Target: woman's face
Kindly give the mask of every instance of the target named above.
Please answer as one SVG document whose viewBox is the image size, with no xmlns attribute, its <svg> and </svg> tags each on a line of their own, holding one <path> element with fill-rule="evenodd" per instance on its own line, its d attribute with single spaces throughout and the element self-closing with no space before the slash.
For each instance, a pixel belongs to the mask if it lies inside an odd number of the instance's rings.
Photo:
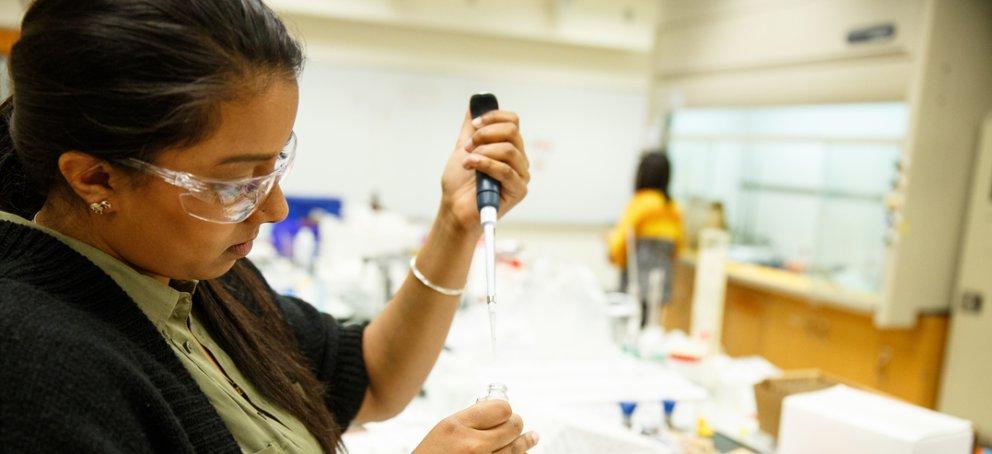
<svg viewBox="0 0 992 454">
<path fill-rule="evenodd" d="M 115 190 L 112 217 L 99 227 L 104 241 L 121 258 L 140 271 L 157 278 L 189 280 L 215 278 L 227 272 L 237 260 L 245 255 L 263 223 L 277 222 L 285 218 L 287 211 L 286 201 L 279 185 L 275 185 L 270 194 L 250 217 L 238 224 L 221 224 L 204 221 L 187 215 L 178 197 L 187 190 L 169 184 L 157 177 L 147 176 L 140 183 Z M 193 146 L 160 153 L 152 163 L 158 166 L 207 178 L 229 180 L 265 175 L 272 172 L 278 155 L 284 148 L 292 132 L 298 104 L 298 87 L 295 81 L 280 80 L 271 83 L 264 91 L 246 100 L 222 104 L 218 128 L 205 140 Z"/>
</svg>

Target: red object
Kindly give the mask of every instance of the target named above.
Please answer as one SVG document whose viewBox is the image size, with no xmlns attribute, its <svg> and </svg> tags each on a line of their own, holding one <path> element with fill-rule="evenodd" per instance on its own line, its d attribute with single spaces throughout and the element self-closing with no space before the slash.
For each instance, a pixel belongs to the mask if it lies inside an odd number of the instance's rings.
<svg viewBox="0 0 992 454">
<path fill-rule="evenodd" d="M 698 362 L 701 358 L 693 356 L 686 354 L 672 353 L 668 355 L 670 359 L 689 362 Z"/>
</svg>

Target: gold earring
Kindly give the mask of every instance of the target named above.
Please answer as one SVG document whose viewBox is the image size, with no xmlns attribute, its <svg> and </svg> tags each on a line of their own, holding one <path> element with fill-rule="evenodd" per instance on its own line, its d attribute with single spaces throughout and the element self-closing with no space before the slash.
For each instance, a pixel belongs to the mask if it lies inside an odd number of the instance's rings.
<svg viewBox="0 0 992 454">
<path fill-rule="evenodd" d="M 96 214 L 103 214 L 105 210 L 111 208 L 110 201 L 104 200 L 99 202 L 95 202 L 89 205 L 89 209 Z"/>
</svg>

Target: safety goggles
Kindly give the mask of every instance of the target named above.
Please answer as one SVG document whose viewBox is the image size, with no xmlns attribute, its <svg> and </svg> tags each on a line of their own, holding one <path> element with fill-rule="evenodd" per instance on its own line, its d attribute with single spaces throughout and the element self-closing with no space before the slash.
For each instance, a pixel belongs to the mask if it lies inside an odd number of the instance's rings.
<svg viewBox="0 0 992 454">
<path fill-rule="evenodd" d="M 201 177 L 188 173 L 164 168 L 133 158 L 116 161 L 120 164 L 154 175 L 172 185 L 187 190 L 179 196 L 184 211 L 193 217 L 204 221 L 223 224 L 240 223 L 253 214 L 261 203 L 266 199 L 274 187 L 291 167 L 296 153 L 297 139 L 294 132 L 286 145 L 277 157 L 274 170 L 266 175 L 235 180 L 224 180 Z"/>
</svg>

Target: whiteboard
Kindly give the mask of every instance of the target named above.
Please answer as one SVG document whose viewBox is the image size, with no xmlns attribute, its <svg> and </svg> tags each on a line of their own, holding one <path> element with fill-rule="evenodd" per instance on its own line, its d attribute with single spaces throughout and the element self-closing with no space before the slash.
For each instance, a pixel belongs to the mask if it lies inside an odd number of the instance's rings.
<svg viewBox="0 0 992 454">
<path fill-rule="evenodd" d="M 471 94 L 485 90 L 497 94 L 502 108 L 515 111 L 521 116 L 521 129 L 532 164 L 532 181 L 527 199 L 506 217 L 506 221 L 534 223 L 607 224 L 615 222 L 630 196 L 635 165 L 643 135 L 646 98 L 641 91 L 627 87 L 621 89 L 564 87 L 547 81 L 539 82 L 478 78 L 396 69 L 349 66 L 331 62 L 310 61 L 300 79 L 300 105 L 296 127 L 299 138 L 299 153 L 292 173 L 282 184 L 287 194 L 343 197 L 345 203 L 367 203 L 375 191 L 386 208 L 417 219 L 431 219 L 436 212 L 440 197 L 440 177 L 445 163 L 452 150 Z"/>
</svg>

